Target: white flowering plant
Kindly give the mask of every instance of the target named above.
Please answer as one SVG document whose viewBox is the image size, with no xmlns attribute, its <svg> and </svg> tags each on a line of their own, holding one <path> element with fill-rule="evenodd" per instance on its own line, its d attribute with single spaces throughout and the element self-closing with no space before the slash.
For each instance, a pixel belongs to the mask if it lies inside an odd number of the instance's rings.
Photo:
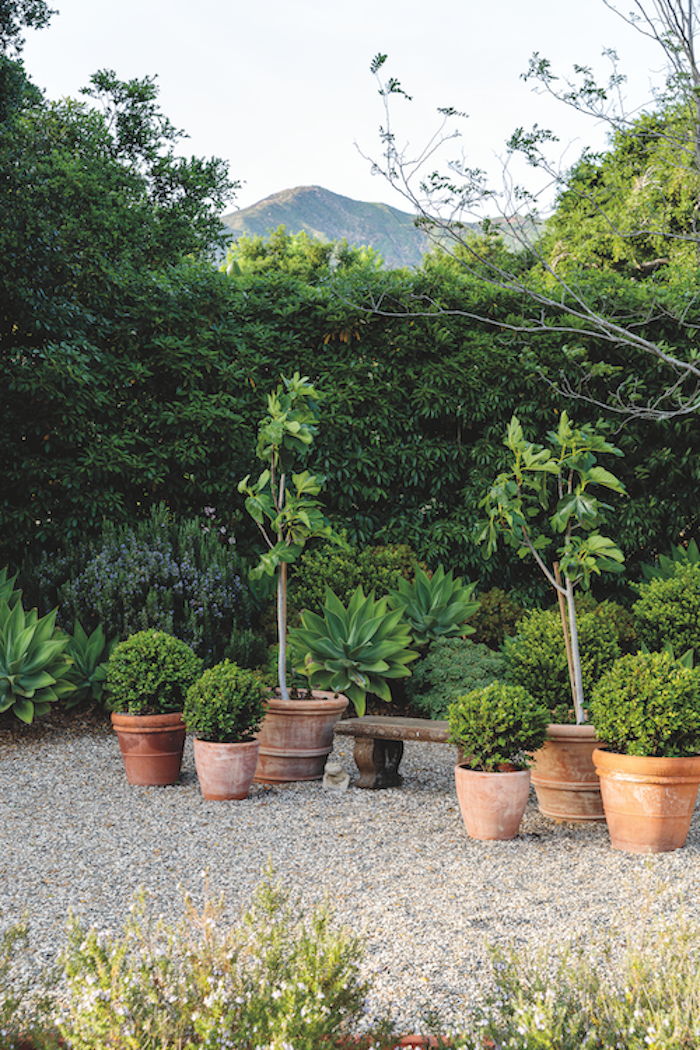
<svg viewBox="0 0 700 1050">
<path fill-rule="evenodd" d="M 221 924 L 221 906 L 207 901 L 200 913 L 187 897 L 185 920 L 174 929 L 149 914 L 146 896 L 140 895 L 122 932 L 88 930 L 73 918 L 63 964 L 68 996 L 59 1027 L 72 1050 L 162 1050 L 173 1047 L 183 1050 L 317 1050 L 319 1046 L 335 1047 L 344 1036 L 351 1036 L 363 1018 L 368 985 L 360 975 L 362 944 L 352 932 L 334 927 L 328 906 L 320 906 L 307 916 L 269 872 L 256 891 L 251 906 L 238 923 L 225 929 Z"/>
<path fill-rule="evenodd" d="M 29 982 L 19 977 L 18 971 L 29 946 L 27 918 L 4 931 L 0 939 L 0 1046 L 5 1050 L 19 1050 L 29 1044 L 36 1050 L 57 1050 L 59 1045 L 57 1033 L 53 1030 L 50 1021 L 51 999 L 41 982 L 34 991 Z"/>
<path fill-rule="evenodd" d="M 687 1050 L 700 1046 L 700 971 L 697 962 L 700 945 L 700 928 L 680 911 L 675 915 L 650 915 L 650 910 L 642 909 L 642 918 L 625 916 L 618 927 L 611 926 L 597 937 L 586 937 L 568 945 L 531 950 L 495 948 L 491 951 L 494 990 L 485 1007 L 476 1012 L 472 1023 L 484 1041 L 491 1039 L 503 1050 Z"/>
</svg>

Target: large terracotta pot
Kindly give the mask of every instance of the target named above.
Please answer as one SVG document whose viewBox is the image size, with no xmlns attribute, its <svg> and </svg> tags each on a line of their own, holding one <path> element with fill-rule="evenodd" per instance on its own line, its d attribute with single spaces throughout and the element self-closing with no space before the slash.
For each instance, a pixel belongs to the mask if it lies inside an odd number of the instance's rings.
<svg viewBox="0 0 700 1050">
<path fill-rule="evenodd" d="M 203 797 L 209 800 L 240 800 L 247 798 L 258 760 L 259 744 L 258 740 L 233 743 L 218 743 L 203 741 L 195 738 L 194 745 L 195 764 Z"/>
<path fill-rule="evenodd" d="M 535 788 L 540 811 L 546 816 L 555 820 L 580 822 L 605 821 L 599 778 L 593 762 L 593 752 L 599 744 L 594 726 L 587 724 L 579 725 L 549 724 L 547 734 L 547 739 L 543 747 L 534 752 L 531 770 L 531 782 Z"/>
<path fill-rule="evenodd" d="M 593 753 L 593 758 L 601 783 L 602 796 L 612 848 L 635 853 L 653 853 L 671 851 L 685 845 L 700 782 L 700 756 L 687 758 L 657 758 L 632 756 L 596 749 Z"/>
<path fill-rule="evenodd" d="M 469 836 L 481 840 L 509 840 L 516 836 L 528 801 L 530 778 L 530 769 L 510 772 L 497 772 L 491 773 L 472 770 L 464 765 L 454 767 L 457 795 L 463 819 Z"/>
<path fill-rule="evenodd" d="M 268 699 L 265 717 L 257 736 L 260 746 L 258 762 L 254 781 L 266 783 L 279 783 L 322 779 L 326 759 L 333 746 L 333 729 L 336 721 L 341 717 L 348 705 L 345 695 L 313 690 L 300 693 L 302 698 L 285 701 L 277 694 Z"/>
<path fill-rule="evenodd" d="M 179 778 L 186 731 L 186 727 L 180 712 L 156 715 L 131 715 L 114 712 L 110 716 L 119 742 L 128 783 L 136 785 L 162 786 L 175 783 Z"/>
</svg>

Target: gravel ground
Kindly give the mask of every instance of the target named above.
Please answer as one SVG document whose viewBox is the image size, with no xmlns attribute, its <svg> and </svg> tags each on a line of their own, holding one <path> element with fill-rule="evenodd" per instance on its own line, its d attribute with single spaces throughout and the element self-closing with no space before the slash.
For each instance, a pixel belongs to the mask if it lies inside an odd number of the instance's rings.
<svg viewBox="0 0 700 1050">
<path fill-rule="evenodd" d="M 51 962 L 64 941 L 68 909 L 101 928 L 118 928 L 137 888 L 146 887 L 156 911 L 177 919 L 184 889 L 201 902 L 204 890 L 203 870 L 208 869 L 210 894 L 224 894 L 227 918 L 246 906 L 269 858 L 282 879 L 311 906 L 328 895 L 338 919 L 364 934 L 367 950 L 365 967 L 374 984 L 369 1006 L 380 1016 L 390 1015 L 402 1032 L 419 1029 L 425 1007 L 438 1011 L 444 1028 L 459 1027 L 460 1017 L 490 984 L 487 944 L 540 945 L 611 925 L 629 908 L 638 922 L 643 898 L 662 883 L 669 909 L 682 892 L 688 910 L 695 912 L 700 866 L 700 824 L 697 809 L 686 849 L 646 858 L 611 851 L 606 827 L 555 823 L 540 815 L 532 795 L 517 840 L 503 843 L 470 841 L 461 820 L 454 790 L 454 748 L 446 745 L 407 743 L 402 764 L 404 786 L 375 793 L 351 788 L 344 796 L 327 793 L 318 782 L 270 788 L 254 784 L 248 801 L 208 803 L 200 796 L 190 738 L 186 744 L 181 783 L 167 788 L 130 787 L 126 781 L 116 740 L 106 726 L 92 725 L 81 731 L 55 727 L 23 737 L 0 729 L 0 931 L 29 913 L 34 966 Z M 340 739 L 333 756 L 354 773 L 351 742 Z"/>
</svg>

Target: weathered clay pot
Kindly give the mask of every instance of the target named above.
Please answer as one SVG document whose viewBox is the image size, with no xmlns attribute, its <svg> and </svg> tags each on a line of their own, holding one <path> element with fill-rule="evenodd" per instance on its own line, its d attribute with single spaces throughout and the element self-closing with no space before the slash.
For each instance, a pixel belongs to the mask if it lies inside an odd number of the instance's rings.
<svg viewBox="0 0 700 1050">
<path fill-rule="evenodd" d="M 111 720 L 118 737 L 128 783 L 136 785 L 162 786 L 175 783 L 179 778 L 186 731 L 181 712 L 156 715 L 130 715 L 115 712 L 111 714 Z"/>
<path fill-rule="evenodd" d="M 490 773 L 472 770 L 463 765 L 456 765 L 455 770 L 456 791 L 462 815 L 469 837 L 481 840 L 507 840 L 516 837 L 528 800 L 530 779 L 530 770 Z"/>
<path fill-rule="evenodd" d="M 534 752 L 531 770 L 531 782 L 535 789 L 540 811 L 546 816 L 555 820 L 585 822 L 605 820 L 599 778 L 594 765 L 592 755 L 599 742 L 593 725 L 549 724 L 547 734 L 547 740 L 543 747 Z"/>
<path fill-rule="evenodd" d="M 301 693 L 301 698 L 285 701 L 277 694 L 268 699 L 265 717 L 257 736 L 260 746 L 258 762 L 254 781 L 266 783 L 279 783 L 322 779 L 326 759 L 333 746 L 333 727 L 348 706 L 348 699 L 344 695 L 314 690 Z"/>
<path fill-rule="evenodd" d="M 204 741 L 194 738 L 194 754 L 195 764 L 203 797 L 209 800 L 240 800 L 247 798 L 258 760 L 259 744 L 257 740 L 233 743 L 217 743 Z"/>
<path fill-rule="evenodd" d="M 685 845 L 700 782 L 700 756 L 685 758 L 659 758 L 631 756 L 595 749 L 593 758 L 601 783 L 602 796 L 612 848 L 635 853 L 652 853 L 672 851 Z"/>
</svg>

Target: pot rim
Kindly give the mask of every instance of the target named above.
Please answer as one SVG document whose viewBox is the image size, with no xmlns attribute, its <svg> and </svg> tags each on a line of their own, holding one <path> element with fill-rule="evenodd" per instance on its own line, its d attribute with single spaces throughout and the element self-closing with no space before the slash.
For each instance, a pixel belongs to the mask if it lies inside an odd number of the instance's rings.
<svg viewBox="0 0 700 1050">
<path fill-rule="evenodd" d="M 171 712 L 151 715 L 143 714 L 139 715 L 122 712 L 111 712 L 110 717 L 113 727 L 140 724 L 145 726 L 158 727 L 159 725 L 172 727 L 173 726 L 178 726 L 181 722 L 183 727 L 185 726 L 181 711 Z"/>
<path fill-rule="evenodd" d="M 344 711 L 349 703 L 349 699 L 343 694 L 317 690 L 305 690 L 303 696 L 298 699 L 283 700 L 277 689 L 274 694 L 268 696 L 265 702 L 268 709 L 288 713 L 293 712 L 318 711 L 338 709 Z"/>
<path fill-rule="evenodd" d="M 517 770 L 501 771 L 490 771 L 474 770 L 470 768 L 464 763 L 458 763 L 455 767 L 455 775 L 459 770 L 462 775 L 469 775 L 483 777 L 489 777 L 496 776 L 500 778 L 507 777 L 521 777 L 524 775 L 529 777 L 531 772 L 529 768 Z"/>
<path fill-rule="evenodd" d="M 606 748 L 595 748 L 592 757 L 599 775 L 605 776 L 616 770 L 626 774 L 634 775 L 637 771 L 649 776 L 700 779 L 700 755 L 682 757 L 636 756 L 612 751 Z"/>
</svg>

